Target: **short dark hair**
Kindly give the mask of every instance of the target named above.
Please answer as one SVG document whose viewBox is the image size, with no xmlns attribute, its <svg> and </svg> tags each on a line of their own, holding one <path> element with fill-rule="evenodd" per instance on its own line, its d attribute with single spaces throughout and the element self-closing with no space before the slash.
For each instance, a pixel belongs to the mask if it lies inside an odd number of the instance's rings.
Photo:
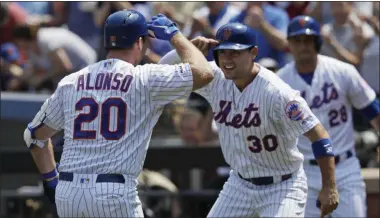
<svg viewBox="0 0 380 218">
<path fill-rule="evenodd" d="M 134 43 L 138 42 L 137 41 L 137 39 L 131 46 L 122 48 L 118 47 L 109 48 L 105 48 L 106 52 L 108 53 L 109 51 L 116 50 L 128 50 L 132 48 Z M 147 36 L 141 36 L 143 42 L 144 44 L 147 39 Z"/>
</svg>

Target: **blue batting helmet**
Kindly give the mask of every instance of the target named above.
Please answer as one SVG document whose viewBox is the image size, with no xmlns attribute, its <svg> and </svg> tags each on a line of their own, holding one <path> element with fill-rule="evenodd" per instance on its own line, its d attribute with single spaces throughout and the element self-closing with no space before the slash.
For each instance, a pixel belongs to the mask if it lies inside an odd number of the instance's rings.
<svg viewBox="0 0 380 218">
<path fill-rule="evenodd" d="M 224 25 L 219 28 L 216 34 L 216 40 L 218 40 L 220 44 L 216 47 L 215 46 L 214 51 L 219 50 L 226 49 L 239 50 L 243 50 L 251 47 L 256 46 L 256 35 L 253 29 L 241 23 L 229 23 Z"/>
<path fill-rule="evenodd" d="M 219 45 L 213 49 L 214 59 L 217 65 L 219 65 L 218 60 L 216 53 L 217 50 L 223 50 L 227 49 L 234 50 L 242 50 L 250 48 L 256 46 L 256 36 L 255 31 L 251 28 L 241 23 L 234 22 L 236 23 L 229 23 L 222 26 L 217 30 L 216 36 L 216 40 L 219 41 Z"/>
<path fill-rule="evenodd" d="M 302 16 L 297 16 L 293 18 L 290 22 L 288 26 L 287 33 L 287 37 L 289 38 L 294 36 L 303 35 L 310 35 L 315 36 L 316 40 L 316 47 L 318 52 L 322 46 L 323 40 L 320 33 L 320 24 L 313 18 L 309 16 L 301 15 Z"/>
<path fill-rule="evenodd" d="M 142 14 L 137 11 L 133 10 L 122 10 L 112 14 L 106 19 L 104 29 L 104 44 L 105 48 L 128 48 L 139 39 L 137 38 L 148 35 L 148 30 L 147 23 L 145 18 Z"/>
</svg>

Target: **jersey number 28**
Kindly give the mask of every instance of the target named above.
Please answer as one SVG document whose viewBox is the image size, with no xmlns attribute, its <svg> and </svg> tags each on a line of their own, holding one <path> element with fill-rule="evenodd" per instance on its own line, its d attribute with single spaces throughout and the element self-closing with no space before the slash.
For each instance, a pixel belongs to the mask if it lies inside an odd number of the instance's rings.
<svg viewBox="0 0 380 218">
<path fill-rule="evenodd" d="M 100 106 L 93 98 L 83 98 L 78 101 L 75 106 L 75 111 L 82 111 L 85 107 L 89 107 L 89 113 L 81 113 L 75 118 L 74 123 L 73 139 L 96 139 L 97 134 L 97 130 L 82 130 L 82 123 L 89 123 L 93 121 L 100 115 L 100 128 L 95 127 L 95 129 L 99 129 L 102 136 L 107 140 L 118 140 L 125 134 L 126 130 L 126 124 L 127 106 L 125 102 L 120 98 L 111 98 L 106 99 Z M 117 116 L 113 119 L 117 127 L 113 130 L 110 129 L 111 111 L 111 107 L 117 109 Z"/>
</svg>

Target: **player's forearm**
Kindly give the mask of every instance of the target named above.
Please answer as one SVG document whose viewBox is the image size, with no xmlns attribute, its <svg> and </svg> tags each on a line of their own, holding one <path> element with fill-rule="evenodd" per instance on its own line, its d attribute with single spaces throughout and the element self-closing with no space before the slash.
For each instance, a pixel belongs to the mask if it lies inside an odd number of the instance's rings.
<svg viewBox="0 0 380 218">
<path fill-rule="evenodd" d="M 261 29 L 263 33 L 264 33 L 268 40 L 270 45 L 276 49 L 280 51 L 284 51 L 288 46 L 288 43 L 286 37 L 279 31 L 271 25 L 265 21 L 262 22 Z"/>
<path fill-rule="evenodd" d="M 176 50 L 183 63 L 188 63 L 191 65 L 199 66 L 204 65 L 208 66 L 208 62 L 204 56 L 190 41 L 186 39 L 187 38 L 181 34 L 183 33 L 177 33 L 172 37 L 171 42 L 171 43 Z"/>
<path fill-rule="evenodd" d="M 336 40 L 332 39 L 330 44 L 338 58 L 355 66 L 357 66 L 360 64 L 361 60 L 361 58 L 356 56 L 345 48 L 338 42 Z"/>
<path fill-rule="evenodd" d="M 46 143 L 45 147 L 41 148 L 37 146 L 34 146 L 30 151 L 36 165 L 40 173 L 43 174 L 50 172 L 56 168 L 56 163 L 54 157 L 53 148 L 50 140 L 49 139 Z"/>
<path fill-rule="evenodd" d="M 200 50 L 196 47 L 184 36 L 180 33 L 176 33 L 171 39 L 171 43 L 176 50 L 183 63 L 189 63 L 193 74 L 194 85 L 193 90 L 196 90 L 206 85 L 213 80 L 213 71 L 210 65 L 205 57 Z"/>
<path fill-rule="evenodd" d="M 334 188 L 336 186 L 335 181 L 335 163 L 334 156 L 332 152 L 332 144 L 329 138 L 330 138 L 327 131 L 325 129 L 321 124 L 318 124 L 304 135 L 308 137 L 312 144 L 314 156 L 315 156 L 321 171 L 323 187 L 330 187 Z"/>
<path fill-rule="evenodd" d="M 336 187 L 335 172 L 335 162 L 334 157 L 321 157 L 316 159 L 320 168 L 322 177 L 322 183 L 323 187 L 327 187 L 334 188 Z"/>
</svg>

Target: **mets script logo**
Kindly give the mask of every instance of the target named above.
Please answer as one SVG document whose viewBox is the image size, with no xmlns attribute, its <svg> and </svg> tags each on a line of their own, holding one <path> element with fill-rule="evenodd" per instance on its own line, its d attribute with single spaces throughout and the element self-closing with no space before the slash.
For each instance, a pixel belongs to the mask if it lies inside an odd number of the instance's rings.
<svg viewBox="0 0 380 218">
<path fill-rule="evenodd" d="M 303 119 L 303 111 L 301 105 L 300 107 L 300 102 L 296 101 L 291 101 L 286 105 L 285 110 L 285 112 L 289 119 L 296 121 Z"/>
<path fill-rule="evenodd" d="M 224 40 L 228 40 L 232 33 L 232 29 L 228 28 L 226 28 L 223 33 Z"/>
</svg>

